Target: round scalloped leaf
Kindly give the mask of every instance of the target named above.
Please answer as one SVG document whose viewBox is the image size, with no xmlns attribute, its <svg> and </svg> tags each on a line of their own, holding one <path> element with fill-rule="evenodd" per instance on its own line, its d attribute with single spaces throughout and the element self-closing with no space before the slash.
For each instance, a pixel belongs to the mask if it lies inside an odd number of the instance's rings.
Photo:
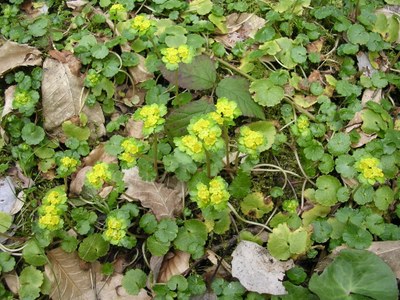
<svg viewBox="0 0 400 300">
<path fill-rule="evenodd" d="M 165 68 L 161 68 L 161 71 L 164 77 L 172 84 L 178 84 L 178 86 L 183 88 L 195 90 L 206 90 L 210 89 L 214 86 L 216 79 L 216 69 L 214 61 L 205 55 L 201 55 L 193 58 L 193 60 L 190 64 L 180 63 L 179 68 L 175 71 L 170 71 Z"/>
<path fill-rule="evenodd" d="M 376 190 L 374 200 L 375 206 L 379 209 L 383 211 L 387 210 L 392 202 L 394 201 L 394 192 L 391 187 L 387 186 L 381 186 Z"/>
<path fill-rule="evenodd" d="M 311 279 L 309 285 L 309 289 L 323 300 L 344 299 L 362 299 L 366 298 L 380 300 L 380 299 L 391 300 L 398 299 L 398 291 L 396 278 L 389 266 L 376 255 L 368 251 L 362 250 L 353 250 L 347 249 L 341 251 L 332 263 L 325 269 L 321 275 L 314 274 Z"/>
<path fill-rule="evenodd" d="M 146 286 L 147 276 L 142 270 L 138 269 L 132 269 L 128 271 L 127 271 L 124 276 L 122 280 L 122 285 L 129 295 L 138 295 L 141 289 L 145 287 Z"/>
<path fill-rule="evenodd" d="M 254 94 L 253 97 L 254 101 L 258 103 L 263 106 L 271 107 L 279 104 L 284 97 L 284 90 L 281 86 L 275 85 L 268 79 L 260 79 L 252 82 L 250 86 L 249 91 Z"/>
<path fill-rule="evenodd" d="M 244 214 L 253 217 L 257 218 L 261 218 L 272 210 L 274 205 L 272 201 L 267 201 L 262 193 L 258 192 L 254 192 L 247 195 L 240 204 L 241 210 Z"/>
<path fill-rule="evenodd" d="M 216 94 L 219 98 L 224 97 L 236 102 L 243 115 L 251 117 L 257 117 L 261 119 L 265 119 L 263 108 L 260 106 L 253 100 L 249 91 L 249 83 L 247 79 L 239 77 L 229 77 L 221 80 L 218 85 L 216 89 Z"/>
<path fill-rule="evenodd" d="M 340 181 L 336 178 L 330 175 L 322 175 L 317 179 L 316 184 L 318 188 L 315 192 L 315 198 L 318 203 L 324 206 L 331 206 L 337 203 L 337 192 L 341 185 Z"/>
</svg>

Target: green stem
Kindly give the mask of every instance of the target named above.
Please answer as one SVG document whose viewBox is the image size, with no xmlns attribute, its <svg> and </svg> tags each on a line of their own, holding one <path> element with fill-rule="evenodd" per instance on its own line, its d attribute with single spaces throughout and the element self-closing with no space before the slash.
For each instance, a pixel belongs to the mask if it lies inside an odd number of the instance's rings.
<svg viewBox="0 0 400 300">
<path fill-rule="evenodd" d="M 297 110 L 308 117 L 310 119 L 313 121 L 315 121 L 315 116 L 311 114 L 311 113 L 299 106 L 287 95 L 285 95 L 284 100 L 286 102 L 290 104 Z"/>
<path fill-rule="evenodd" d="M 209 152 L 205 149 L 206 159 L 207 177 L 208 176 L 210 179 L 211 177 L 211 160 Z"/>
<path fill-rule="evenodd" d="M 245 73 L 236 67 L 232 65 L 217 57 L 214 57 L 214 59 L 218 61 L 221 64 L 235 72 L 241 75 L 251 81 L 255 81 L 256 79 L 250 75 L 246 73 Z"/>
<path fill-rule="evenodd" d="M 229 137 L 228 130 L 227 126 L 223 126 L 222 129 L 223 138 L 225 142 L 225 147 L 226 162 L 226 166 L 229 170 L 230 163 L 229 156 Z"/>
<path fill-rule="evenodd" d="M 156 179 L 158 176 L 158 139 L 157 134 L 155 134 L 153 140 L 153 167 L 156 175 Z"/>
<path fill-rule="evenodd" d="M 272 229 L 266 225 L 262 224 L 257 222 L 249 221 L 241 217 L 232 205 L 228 202 L 228 206 L 232 213 L 240 220 L 245 223 L 257 226 L 259 226 L 269 231 L 270 232 L 272 232 Z"/>
</svg>

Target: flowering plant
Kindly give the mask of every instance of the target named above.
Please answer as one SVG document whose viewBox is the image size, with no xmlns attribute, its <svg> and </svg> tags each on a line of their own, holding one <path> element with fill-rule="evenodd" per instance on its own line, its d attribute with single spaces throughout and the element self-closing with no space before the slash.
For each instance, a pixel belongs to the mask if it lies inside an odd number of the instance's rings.
<svg viewBox="0 0 400 300">
<path fill-rule="evenodd" d="M 194 190 L 190 192 L 193 202 L 194 200 L 201 209 L 211 206 L 220 211 L 227 207 L 227 203 L 230 197 L 228 190 L 227 192 L 228 185 L 226 181 L 220 176 L 216 176 L 206 184 L 201 182 L 197 183 L 197 184 Z"/>
<path fill-rule="evenodd" d="M 161 104 L 157 104 L 155 103 L 150 105 L 146 105 L 136 111 L 133 116 L 133 119 L 137 121 L 139 120 L 143 121 L 143 133 L 146 138 L 151 134 L 156 132 L 160 132 L 163 128 L 163 124 L 165 123 L 165 119 L 162 117 L 166 115 L 167 111 L 166 105 Z"/>
<path fill-rule="evenodd" d="M 358 179 L 359 179 L 361 183 L 366 183 L 372 185 L 376 183 L 376 182 L 383 183 L 384 183 L 385 179 L 384 173 L 380 167 L 380 163 L 379 159 L 376 158 L 371 156 L 367 156 L 363 157 L 355 163 L 355 166 L 356 170 L 360 172 Z"/>
<path fill-rule="evenodd" d="M 63 187 L 59 186 L 48 191 L 42 201 L 42 204 L 38 210 L 39 214 L 39 221 L 38 223 L 40 228 L 51 231 L 54 231 L 62 228 L 64 223 L 63 219 L 61 218 L 67 209 L 66 200 L 67 202 L 67 197 Z"/>
</svg>

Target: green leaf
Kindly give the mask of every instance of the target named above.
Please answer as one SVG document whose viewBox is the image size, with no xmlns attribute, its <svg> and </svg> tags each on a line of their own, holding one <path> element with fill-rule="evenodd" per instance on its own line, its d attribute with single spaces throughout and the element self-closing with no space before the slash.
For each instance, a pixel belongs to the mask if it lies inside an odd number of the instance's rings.
<svg viewBox="0 0 400 300">
<path fill-rule="evenodd" d="M 247 124 L 247 125 L 251 130 L 256 131 L 262 132 L 265 138 L 266 142 L 266 143 L 263 149 L 267 150 L 271 148 L 275 140 L 276 134 L 276 129 L 273 122 L 271 121 L 257 121 L 259 122 L 255 122 Z"/>
<path fill-rule="evenodd" d="M 350 42 L 354 44 L 359 44 L 363 45 L 367 43 L 369 39 L 369 34 L 368 34 L 363 26 L 359 24 L 354 24 L 350 26 L 347 31 L 347 36 Z"/>
<path fill-rule="evenodd" d="M 49 24 L 49 20 L 47 18 L 43 17 L 35 20 L 32 24 L 28 26 L 29 32 L 33 37 L 39 37 L 44 36 L 47 32 L 47 28 Z"/>
<path fill-rule="evenodd" d="M 366 109 L 362 111 L 361 117 L 363 121 L 361 128 L 364 132 L 368 134 L 377 133 L 381 131 L 382 130 L 386 130 L 388 127 L 387 123 L 384 121 L 381 115 L 369 109 Z"/>
<path fill-rule="evenodd" d="M 138 295 L 141 289 L 145 287 L 146 286 L 147 276 L 142 270 L 138 269 L 132 269 L 128 271 L 127 271 L 124 276 L 122 280 L 122 285 L 129 295 Z"/>
<path fill-rule="evenodd" d="M 91 54 L 94 58 L 98 59 L 102 59 L 106 57 L 109 53 L 109 52 L 108 48 L 104 45 L 100 44 L 95 44 L 91 49 Z"/>
<path fill-rule="evenodd" d="M 274 204 L 272 201 L 268 201 L 261 192 L 255 192 L 247 195 L 240 203 L 241 211 L 246 215 L 257 218 L 261 218 L 266 214 L 273 210 Z"/>
<path fill-rule="evenodd" d="M 156 230 L 158 225 L 157 222 L 157 221 L 154 215 L 149 213 L 145 213 L 141 218 L 139 222 L 139 226 L 143 229 L 145 233 L 149 234 L 153 234 Z"/>
<path fill-rule="evenodd" d="M 342 237 L 343 239 L 349 247 L 357 249 L 364 249 L 368 248 L 371 244 L 373 239 L 372 235 L 365 229 L 352 224 L 347 224 L 343 233 Z"/>
<path fill-rule="evenodd" d="M 186 12 L 194 12 L 199 15 L 204 15 L 209 14 L 213 6 L 213 4 L 211 0 L 195 0 L 190 2 L 188 9 Z"/>
<path fill-rule="evenodd" d="M 32 239 L 27 243 L 22 252 L 22 255 L 25 261 L 30 264 L 34 266 L 41 266 L 45 265 L 48 261 L 43 248 L 41 248 L 36 240 Z"/>
<path fill-rule="evenodd" d="M 335 170 L 344 177 L 349 178 L 354 178 L 357 174 L 357 172 L 353 166 L 355 160 L 352 156 L 345 154 L 347 155 L 342 155 L 338 157 L 335 161 L 335 166 L 336 164 Z"/>
<path fill-rule="evenodd" d="M 70 121 L 66 121 L 62 124 L 62 128 L 65 134 L 70 138 L 75 138 L 80 141 L 87 141 L 90 135 L 90 129 L 87 127 L 80 127 L 74 124 Z"/>
<path fill-rule="evenodd" d="M 291 57 L 295 63 L 302 63 L 306 62 L 307 58 L 307 49 L 302 46 L 296 46 L 291 49 Z"/>
<path fill-rule="evenodd" d="M 188 288 L 188 284 L 187 280 L 184 276 L 180 275 L 175 275 L 171 277 L 167 283 L 167 285 L 170 290 L 177 291 L 184 291 Z"/>
<path fill-rule="evenodd" d="M 10 255 L 12 254 L 5 252 L 0 252 L 0 274 L 1 272 L 4 273 L 9 272 L 13 270 L 15 265 L 15 260 L 13 256 Z"/>
<path fill-rule="evenodd" d="M 190 156 L 182 152 L 177 149 L 175 149 L 173 154 L 168 155 L 163 158 L 164 167 L 167 172 L 174 172 L 178 179 L 185 182 L 189 180 L 193 174 L 195 174 L 198 169 L 196 164 Z"/>
<path fill-rule="evenodd" d="M 99 258 L 107 254 L 109 249 L 109 243 L 104 240 L 101 234 L 97 233 L 87 237 L 83 240 L 79 246 L 78 253 L 80 258 L 88 262 L 93 262 L 97 260 Z"/>
<path fill-rule="evenodd" d="M 193 258 L 199 258 L 203 254 L 204 250 L 203 248 L 208 237 L 207 232 L 207 228 L 205 224 L 200 221 L 192 219 L 194 220 L 187 220 L 184 222 L 184 226 L 179 228 L 178 235 L 174 242 L 174 246 L 179 250 L 187 252 L 193 255 Z"/>
<path fill-rule="evenodd" d="M 216 79 L 216 68 L 214 63 L 208 56 L 204 55 L 199 55 L 201 56 L 196 56 L 190 64 L 180 63 L 179 68 L 175 71 L 170 71 L 165 68 L 161 70 L 164 77 L 172 84 L 178 84 L 178 86 L 183 88 L 197 90 L 206 90 L 210 89 L 214 86 Z"/>
<path fill-rule="evenodd" d="M 350 149 L 351 141 L 350 142 L 350 137 L 347 133 L 339 132 L 334 135 L 329 141 L 327 147 L 330 153 L 335 156 L 338 156 L 342 154 L 346 154 Z"/>
<path fill-rule="evenodd" d="M 249 89 L 249 83 L 247 79 L 239 77 L 229 77 L 221 80 L 217 86 L 216 93 L 219 98 L 225 97 L 231 100 L 236 102 L 239 108 L 244 116 L 252 117 L 256 117 L 264 120 L 265 116 L 262 107 L 255 103 L 250 94 Z"/>
<path fill-rule="evenodd" d="M 345 97 L 348 97 L 353 95 L 357 96 L 361 95 L 361 91 L 362 91 L 361 87 L 356 85 L 352 84 L 346 80 L 338 80 L 336 84 L 336 91 L 341 95 Z"/>
<path fill-rule="evenodd" d="M 330 235 L 332 231 L 332 227 L 330 223 L 329 223 L 325 220 L 321 220 L 319 221 L 315 221 L 312 223 L 313 229 L 312 238 L 315 242 L 320 243 L 325 243 L 330 237 Z"/>
<path fill-rule="evenodd" d="M 335 164 L 333 159 L 332 156 L 326 153 L 325 152 L 322 156 L 318 165 L 319 170 L 324 174 L 327 174 L 333 171 Z"/>
<path fill-rule="evenodd" d="M 249 174 L 239 169 L 239 170 L 236 176 L 232 181 L 232 182 L 229 187 L 229 191 L 232 197 L 240 199 L 244 198 L 250 192 L 251 184 L 251 178 Z"/>
<path fill-rule="evenodd" d="M 318 203 L 324 206 L 331 206 L 337 203 L 337 191 L 341 186 L 340 181 L 336 178 L 330 175 L 323 175 L 317 178 L 316 185 L 318 188 L 315 192 L 315 198 Z"/>
<path fill-rule="evenodd" d="M 367 184 L 364 184 L 359 187 L 354 194 L 354 200 L 357 204 L 362 205 L 373 201 L 374 190 L 372 186 Z"/>
<path fill-rule="evenodd" d="M 252 82 L 250 86 L 249 91 L 254 94 L 253 97 L 254 101 L 258 103 L 263 106 L 271 107 L 279 104 L 284 97 L 284 89 L 280 86 L 274 85 L 270 80 L 266 79 L 260 79 Z"/>
<path fill-rule="evenodd" d="M 21 273 L 19 277 L 19 284 L 20 284 L 18 292 L 20 299 L 32 300 L 38 298 L 40 294 L 40 287 L 42 286 L 44 279 L 43 273 L 32 266 L 27 266 L 29 267 L 24 268 Z"/>
<path fill-rule="evenodd" d="M 169 251 L 171 243 L 169 241 L 167 242 L 163 242 L 159 241 L 154 235 L 147 238 L 146 243 L 148 249 L 152 255 L 157 256 L 162 256 L 166 254 Z"/>
<path fill-rule="evenodd" d="M 177 226 L 175 221 L 174 220 L 166 219 L 162 219 L 158 225 L 157 229 L 154 234 L 154 235 L 160 242 L 164 243 L 173 241 L 176 237 L 178 232 L 178 226 Z"/>
<path fill-rule="evenodd" d="M 392 188 L 388 186 L 380 186 L 375 192 L 374 203 L 377 208 L 383 211 L 386 211 L 392 203 L 393 203 L 395 194 Z"/>
<path fill-rule="evenodd" d="M 268 243 L 267 247 L 270 254 L 276 258 L 281 260 L 285 260 L 289 258 L 291 254 L 290 252 L 290 248 L 288 243 L 288 239 L 291 232 L 289 228 L 286 223 L 283 223 L 278 225 L 269 236 Z"/>
<path fill-rule="evenodd" d="M 306 158 L 313 161 L 317 161 L 321 159 L 323 157 L 324 153 L 324 149 L 321 144 L 321 143 L 315 140 L 312 140 L 310 144 L 310 145 L 305 148 L 304 149 L 304 154 Z"/>
<path fill-rule="evenodd" d="M 45 133 L 42 127 L 38 126 L 37 126 L 33 123 L 28 123 L 22 128 L 21 135 L 22 139 L 28 144 L 31 145 L 36 145 L 40 143 L 44 138 L 45 137 Z"/>
<path fill-rule="evenodd" d="M 208 102 L 204 100 L 197 100 L 199 101 L 194 101 L 187 104 L 176 109 L 172 110 L 167 119 L 166 118 L 165 129 L 169 138 L 171 138 L 185 135 L 187 132 L 187 126 L 189 125 L 190 121 L 193 117 L 201 115 L 213 111 L 214 106 Z"/>
<path fill-rule="evenodd" d="M 4 233 L 11 227 L 13 219 L 13 217 L 9 214 L 2 211 L 0 211 L 0 233 Z"/>
<path fill-rule="evenodd" d="M 359 250 L 342 250 L 332 263 L 325 269 L 321 275 L 314 274 L 311 279 L 309 285 L 309 289 L 323 300 L 356 299 L 364 299 L 368 298 L 379 300 L 383 299 L 388 300 L 395 300 L 398 296 L 397 282 L 395 276 L 390 268 L 377 256 L 369 251 Z"/>
</svg>

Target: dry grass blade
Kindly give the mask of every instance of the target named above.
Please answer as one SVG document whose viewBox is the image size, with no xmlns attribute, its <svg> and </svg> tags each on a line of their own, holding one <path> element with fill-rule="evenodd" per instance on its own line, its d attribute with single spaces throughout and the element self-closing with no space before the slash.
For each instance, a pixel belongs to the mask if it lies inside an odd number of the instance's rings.
<svg viewBox="0 0 400 300">
<path fill-rule="evenodd" d="M 52 283 L 52 288 L 50 296 L 51 300 L 92 300 L 96 299 L 96 294 L 92 287 L 91 270 L 82 270 L 80 267 L 80 260 L 76 252 L 72 253 L 66 253 L 59 247 L 48 252 L 48 257 L 51 264 L 45 265 L 45 272 Z"/>
</svg>

